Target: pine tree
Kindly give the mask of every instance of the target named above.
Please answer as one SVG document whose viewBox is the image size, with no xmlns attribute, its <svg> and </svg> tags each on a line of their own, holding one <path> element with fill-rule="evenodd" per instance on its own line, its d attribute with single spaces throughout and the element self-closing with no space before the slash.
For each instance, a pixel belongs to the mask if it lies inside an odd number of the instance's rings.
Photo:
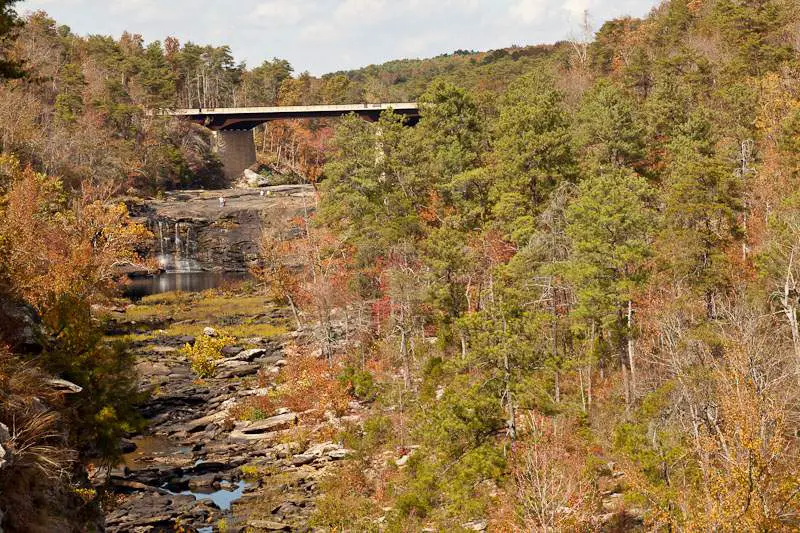
<svg viewBox="0 0 800 533">
<path fill-rule="evenodd" d="M 498 177 L 493 193 L 495 203 L 494 212 L 504 230 L 514 242 L 522 243 L 531 237 L 535 223 L 535 217 L 550 192 L 562 181 L 574 179 L 576 175 L 575 159 L 572 151 L 568 117 L 563 107 L 561 93 L 554 89 L 551 82 L 536 72 L 520 78 L 511 86 L 501 102 L 499 117 L 497 121 L 497 137 L 493 146 L 497 164 L 496 170 Z"/>
<path fill-rule="evenodd" d="M 731 166 L 717 155 L 710 123 L 701 110 L 693 114 L 670 145 L 670 168 L 664 200 L 665 207 L 664 216 L 665 224 L 661 240 L 664 249 L 662 253 L 674 278 L 684 280 L 705 299 L 708 317 L 716 317 L 716 299 L 729 283 L 729 263 L 725 250 L 741 235 L 737 217 L 741 209 L 741 188 Z"/>
<path fill-rule="evenodd" d="M 174 105 L 176 85 L 175 77 L 164 55 L 160 42 L 156 41 L 148 45 L 141 60 L 141 69 L 139 75 L 139 81 L 146 92 L 145 105 L 149 108 L 159 108 Z"/>
<path fill-rule="evenodd" d="M 457 180 L 459 175 L 473 169 L 478 165 L 484 142 L 482 123 L 477 104 L 467 91 L 449 83 L 439 81 L 433 83 L 419 99 L 421 107 L 421 119 L 415 129 L 414 141 L 419 151 L 419 172 L 426 177 L 432 188 L 442 195 L 445 206 L 453 204 L 450 198 L 453 181 Z"/>
<path fill-rule="evenodd" d="M 576 141 L 585 153 L 585 160 L 595 167 L 621 167 L 636 168 L 640 167 L 644 156 L 644 129 L 638 116 L 633 99 L 623 91 L 607 80 L 601 80 L 585 95 L 577 116 L 576 132 Z"/>
<path fill-rule="evenodd" d="M 23 72 L 18 61 L 12 60 L 7 57 L 7 50 L 13 37 L 14 30 L 21 24 L 13 8 L 18 0 L 0 0 L 0 81 L 4 78 L 19 78 L 23 76 Z"/>
<path fill-rule="evenodd" d="M 626 379 L 625 387 L 626 403 L 630 405 L 635 384 L 635 365 L 632 322 L 633 302 L 637 290 L 647 278 L 646 260 L 651 254 L 650 240 L 655 215 L 648 204 L 651 200 L 652 192 L 644 179 L 631 171 L 622 169 L 615 169 L 596 174 L 580 184 L 577 198 L 567 209 L 567 233 L 572 241 L 573 255 L 566 267 L 566 275 L 574 284 L 577 298 L 576 317 L 585 320 L 589 331 L 594 330 L 601 335 L 602 342 L 617 350 Z"/>
</svg>

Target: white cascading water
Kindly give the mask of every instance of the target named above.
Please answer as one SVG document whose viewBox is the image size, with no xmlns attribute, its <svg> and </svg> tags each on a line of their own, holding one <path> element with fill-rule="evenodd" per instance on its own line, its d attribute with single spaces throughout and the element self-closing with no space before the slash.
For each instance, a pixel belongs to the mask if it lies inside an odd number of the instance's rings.
<svg viewBox="0 0 800 533">
<path fill-rule="evenodd" d="M 175 226 L 175 256 L 178 257 L 181 253 L 181 244 L 182 242 L 180 236 L 180 223 L 176 221 Z"/>
<path fill-rule="evenodd" d="M 187 258 L 191 258 L 191 234 L 192 228 L 190 224 L 189 226 L 188 224 L 186 233 L 185 254 Z"/>
<path fill-rule="evenodd" d="M 161 256 L 163 257 L 165 253 L 164 250 L 164 243 L 163 224 L 161 220 L 157 221 L 157 222 L 159 234 L 160 252 Z"/>
</svg>

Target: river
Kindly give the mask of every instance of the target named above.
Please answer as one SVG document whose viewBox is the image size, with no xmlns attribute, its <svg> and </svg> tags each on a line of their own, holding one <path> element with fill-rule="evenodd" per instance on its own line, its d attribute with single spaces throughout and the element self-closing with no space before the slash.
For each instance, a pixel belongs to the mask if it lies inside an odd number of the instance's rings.
<svg viewBox="0 0 800 533">
<path fill-rule="evenodd" d="M 218 287 L 226 283 L 245 281 L 251 277 L 248 273 L 238 272 L 167 272 L 155 276 L 134 278 L 130 279 L 123 288 L 123 296 L 137 301 L 146 296 L 172 291 L 197 292 Z"/>
</svg>

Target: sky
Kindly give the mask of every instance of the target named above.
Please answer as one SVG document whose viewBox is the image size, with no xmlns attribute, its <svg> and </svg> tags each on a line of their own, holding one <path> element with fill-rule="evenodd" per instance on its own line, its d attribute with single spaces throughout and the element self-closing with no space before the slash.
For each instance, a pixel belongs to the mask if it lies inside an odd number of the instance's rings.
<svg viewBox="0 0 800 533">
<path fill-rule="evenodd" d="M 308 71 L 315 75 L 355 68 L 396 59 L 429 57 L 462 49 L 482 51 L 510 46 L 550 43 L 567 38 L 576 33 L 583 11 L 588 9 L 595 30 L 605 21 L 621 15 L 644 16 L 661 0 L 22 0 L 15 6 L 19 14 L 43 9 L 60 24 L 66 24 L 78 35 L 99 34 L 118 36 L 124 31 L 141 34 L 147 42 L 172 36 L 199 44 L 230 45 L 235 57 L 252 67 L 273 56 L 289 60 L 296 72 Z"/>
</svg>

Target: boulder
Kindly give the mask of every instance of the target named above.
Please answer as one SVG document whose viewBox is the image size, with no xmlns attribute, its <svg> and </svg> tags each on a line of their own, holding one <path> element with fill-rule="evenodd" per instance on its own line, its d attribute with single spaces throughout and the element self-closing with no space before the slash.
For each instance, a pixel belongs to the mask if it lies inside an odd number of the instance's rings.
<svg viewBox="0 0 800 533">
<path fill-rule="evenodd" d="M 221 351 L 222 355 L 227 358 L 231 358 L 242 352 L 243 348 L 239 346 L 224 346 Z"/>
<path fill-rule="evenodd" d="M 315 461 L 319 457 L 309 454 L 297 454 L 292 459 L 292 464 L 295 466 L 301 466 L 309 464 Z"/>
<path fill-rule="evenodd" d="M 174 428 L 175 432 L 182 431 L 189 433 L 201 430 L 212 423 L 223 420 L 229 416 L 228 407 L 219 411 L 203 417 L 186 422 L 182 426 Z"/>
<path fill-rule="evenodd" d="M 0 446 L 0 470 L 1 470 L 10 464 L 12 457 L 11 452 L 6 450 L 1 444 Z"/>
<path fill-rule="evenodd" d="M 269 531 L 290 531 L 291 527 L 285 524 L 273 521 L 267 520 L 251 520 L 247 522 L 247 526 L 256 530 Z"/>
<path fill-rule="evenodd" d="M 133 441 L 129 439 L 124 438 L 120 440 L 120 449 L 121 453 L 125 454 L 134 452 L 137 448 L 137 444 Z"/>
<path fill-rule="evenodd" d="M 340 460 L 345 458 L 353 453 L 353 450 L 342 448 L 340 449 L 332 450 L 327 453 L 328 457 L 333 460 Z"/>
<path fill-rule="evenodd" d="M 250 349 L 241 351 L 229 359 L 241 360 L 242 361 L 252 362 L 253 360 L 266 354 L 266 350 L 261 348 Z"/>
<path fill-rule="evenodd" d="M 463 528 L 474 531 L 486 531 L 488 527 L 488 522 L 483 519 L 478 520 L 473 520 L 462 525 Z"/>
<path fill-rule="evenodd" d="M 248 434 L 271 432 L 287 428 L 295 424 L 297 420 L 297 414 L 290 412 L 288 413 L 280 414 L 269 418 L 252 422 L 238 422 L 235 427 L 243 433 Z"/>
<path fill-rule="evenodd" d="M 34 309 L 28 305 L 12 298 L 0 290 L 0 344 L 6 344 L 14 351 L 29 353 L 41 353 L 42 345 L 40 341 L 41 330 L 39 317 Z"/>
<path fill-rule="evenodd" d="M 249 169 L 245 169 L 243 176 L 246 182 L 249 187 L 263 187 L 271 185 L 271 180 L 267 177 L 253 171 Z"/>
<path fill-rule="evenodd" d="M 242 361 L 230 361 L 228 367 L 223 363 L 218 366 L 216 377 L 220 379 L 227 379 L 246 376 L 256 374 L 261 369 L 261 365 L 257 363 L 249 363 Z"/>
<path fill-rule="evenodd" d="M 219 335 L 218 331 L 215 329 L 211 327 L 205 327 L 203 331 L 203 335 L 207 337 L 218 337 Z"/>
<path fill-rule="evenodd" d="M 338 445 L 331 442 L 327 442 L 323 443 L 317 444 L 309 448 L 305 452 L 305 454 L 312 455 L 316 457 L 321 457 L 327 454 L 332 451 L 341 449 L 342 447 Z"/>
<path fill-rule="evenodd" d="M 188 480 L 188 488 L 193 491 L 199 491 L 217 488 L 219 486 L 220 476 L 217 474 L 213 473 L 209 474 L 193 477 Z"/>
</svg>

